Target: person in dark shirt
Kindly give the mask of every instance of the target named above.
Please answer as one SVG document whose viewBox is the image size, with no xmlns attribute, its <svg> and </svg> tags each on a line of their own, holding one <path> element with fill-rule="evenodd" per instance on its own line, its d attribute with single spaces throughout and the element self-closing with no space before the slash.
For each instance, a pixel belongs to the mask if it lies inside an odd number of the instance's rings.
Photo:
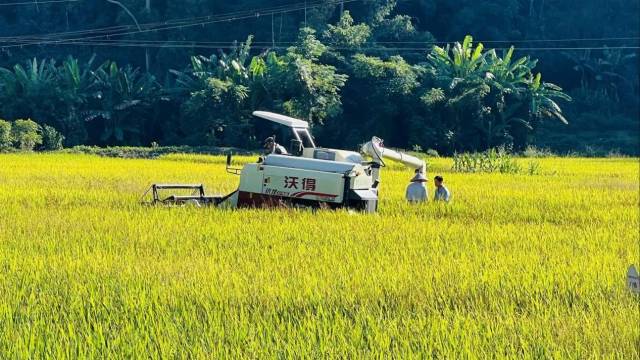
<svg viewBox="0 0 640 360">
<path fill-rule="evenodd" d="M 435 193 L 434 200 L 436 201 L 440 201 L 449 202 L 450 200 L 451 195 L 449 190 L 445 187 L 443 183 L 444 181 L 443 177 L 438 175 L 434 179 L 434 183 L 436 188 Z"/>
<path fill-rule="evenodd" d="M 282 155 L 286 155 L 288 154 L 285 148 L 279 144 L 275 142 L 275 138 L 273 137 L 268 137 L 265 141 L 264 143 L 265 155 L 274 154 Z"/>
</svg>

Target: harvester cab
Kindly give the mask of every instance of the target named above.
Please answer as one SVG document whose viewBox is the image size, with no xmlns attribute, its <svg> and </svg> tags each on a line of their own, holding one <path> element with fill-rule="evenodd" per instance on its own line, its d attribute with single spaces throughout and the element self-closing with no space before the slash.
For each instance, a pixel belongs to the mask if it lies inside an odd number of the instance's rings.
<svg viewBox="0 0 640 360">
<path fill-rule="evenodd" d="M 208 196 L 204 194 L 204 187 L 194 188 L 197 193 L 186 196 L 177 196 L 159 197 L 158 190 L 179 189 L 181 185 L 153 184 L 149 192 L 154 196 L 148 203 L 182 204 L 191 203 L 211 205 L 230 208 L 274 207 L 346 208 L 370 212 L 376 212 L 378 205 L 378 188 L 380 181 L 380 168 L 384 166 L 384 158 L 400 162 L 424 174 L 425 168 L 424 161 L 409 155 L 384 148 L 382 140 L 375 137 L 361 148 L 361 153 L 344 150 L 317 147 L 309 130 L 309 124 L 301 120 L 269 112 L 257 111 L 252 114 L 258 118 L 282 125 L 289 129 L 291 137 L 287 155 L 271 153 L 261 156 L 257 162 L 245 164 L 242 168 L 233 167 L 231 156 L 227 155 L 227 172 L 241 176 L 237 191 L 225 196 Z M 372 159 L 366 162 L 362 155 L 368 156 Z"/>
</svg>

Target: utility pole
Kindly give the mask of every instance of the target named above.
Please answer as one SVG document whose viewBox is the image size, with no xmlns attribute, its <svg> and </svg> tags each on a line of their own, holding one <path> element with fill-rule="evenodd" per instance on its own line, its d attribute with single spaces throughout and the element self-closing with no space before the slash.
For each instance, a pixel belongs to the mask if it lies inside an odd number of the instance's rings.
<svg viewBox="0 0 640 360">
<path fill-rule="evenodd" d="M 276 49 L 275 48 L 275 37 L 274 20 L 274 13 L 272 13 L 271 16 L 271 23 L 272 41 L 272 48 Z"/>
<path fill-rule="evenodd" d="M 149 47 L 145 48 L 145 61 L 146 71 L 149 72 L 150 66 L 150 62 Z M 149 14 L 151 13 L 151 0 L 146 0 L 145 7 L 146 12 Z"/>
<path fill-rule="evenodd" d="M 344 0 L 341 1 L 340 12 L 340 18 L 342 18 L 344 11 Z"/>
<path fill-rule="evenodd" d="M 139 24 L 136 18 L 130 10 L 118 0 L 105 0 L 108 2 L 116 5 L 120 7 L 131 17 L 135 24 L 139 32 L 142 32 L 142 29 Z M 146 49 L 145 60 L 147 73 L 149 70 L 149 60 L 148 49 Z M 147 5 L 151 6 L 150 5 L 150 0 L 147 0 Z"/>
<path fill-rule="evenodd" d="M 279 29 L 278 42 L 282 41 L 281 40 L 282 31 L 283 25 L 283 18 L 284 14 L 282 12 L 280 15 L 280 22 Z"/>
</svg>

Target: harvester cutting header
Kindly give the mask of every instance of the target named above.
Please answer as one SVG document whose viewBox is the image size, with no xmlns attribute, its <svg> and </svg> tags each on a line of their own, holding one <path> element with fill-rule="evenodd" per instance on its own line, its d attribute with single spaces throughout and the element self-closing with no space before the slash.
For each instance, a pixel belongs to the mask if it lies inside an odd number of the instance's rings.
<svg viewBox="0 0 640 360">
<path fill-rule="evenodd" d="M 240 176 L 240 183 L 237 190 L 225 196 L 206 196 L 203 185 L 159 184 L 152 185 L 145 195 L 151 193 L 151 203 L 168 203 L 179 204 L 190 203 L 231 208 L 268 207 L 348 208 L 369 212 L 376 212 L 378 205 L 378 190 L 380 182 L 380 170 L 384 165 L 385 159 L 399 162 L 413 169 L 419 174 L 425 175 L 426 165 L 424 161 L 410 155 L 385 148 L 381 139 L 374 137 L 361 147 L 361 153 L 344 150 L 317 147 L 309 131 L 309 125 L 305 121 L 274 113 L 257 111 L 252 114 L 258 118 L 276 123 L 289 129 L 292 138 L 287 149 L 276 143 L 274 138 L 267 139 L 268 154 L 260 157 L 256 163 L 249 163 L 240 168 L 232 168 L 231 154 L 227 156 L 227 171 Z M 178 189 L 196 190 L 196 194 L 185 196 L 173 195 L 162 197 L 161 192 Z M 371 160 L 366 160 L 362 155 L 368 156 Z"/>
</svg>

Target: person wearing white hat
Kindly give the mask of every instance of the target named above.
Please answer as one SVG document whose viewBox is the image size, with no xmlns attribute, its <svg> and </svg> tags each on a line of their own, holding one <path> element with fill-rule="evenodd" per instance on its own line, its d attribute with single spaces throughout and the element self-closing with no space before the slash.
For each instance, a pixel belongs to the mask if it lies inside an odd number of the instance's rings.
<svg viewBox="0 0 640 360">
<path fill-rule="evenodd" d="M 421 172 L 417 172 L 416 174 L 407 188 L 406 193 L 406 199 L 411 203 L 416 203 L 423 202 L 428 200 L 427 190 L 425 184 L 427 182 L 427 178 Z"/>
</svg>

